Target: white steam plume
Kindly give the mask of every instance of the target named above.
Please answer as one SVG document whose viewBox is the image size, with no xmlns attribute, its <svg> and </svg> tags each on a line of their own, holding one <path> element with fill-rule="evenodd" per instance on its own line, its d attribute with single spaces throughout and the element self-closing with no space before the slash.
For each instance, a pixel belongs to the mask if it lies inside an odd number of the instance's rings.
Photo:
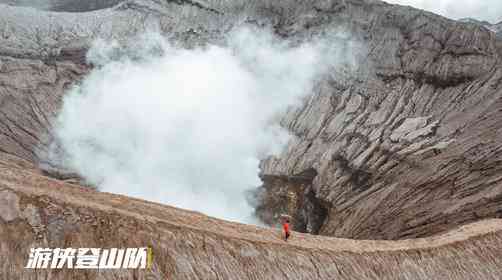
<svg viewBox="0 0 502 280">
<path fill-rule="evenodd" d="M 89 54 L 90 61 L 98 67 L 66 96 L 57 122 L 56 137 L 66 154 L 65 165 L 79 173 L 103 191 L 123 194 L 199 211 L 224 219 L 253 223 L 253 208 L 245 200 L 245 191 L 259 186 L 259 160 L 266 155 L 278 153 L 288 140 L 288 134 L 275 124 L 274 119 L 290 106 L 295 105 L 311 90 L 314 80 L 339 61 L 336 44 L 318 41 L 293 47 L 276 39 L 269 32 L 241 29 L 229 35 L 225 47 L 215 46 L 189 50 L 173 47 L 159 35 L 144 36 L 131 48 L 126 50 L 127 55 L 117 59 L 118 44 L 97 43 Z"/>
</svg>

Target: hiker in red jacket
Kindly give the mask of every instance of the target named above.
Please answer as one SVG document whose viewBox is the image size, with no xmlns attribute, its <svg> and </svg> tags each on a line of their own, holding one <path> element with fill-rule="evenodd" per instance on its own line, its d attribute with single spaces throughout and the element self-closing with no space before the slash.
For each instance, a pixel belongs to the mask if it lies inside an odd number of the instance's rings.
<svg viewBox="0 0 502 280">
<path fill-rule="evenodd" d="M 283 222 L 283 228 L 285 241 L 287 241 L 290 236 L 289 223 L 289 219 L 286 218 Z"/>
</svg>

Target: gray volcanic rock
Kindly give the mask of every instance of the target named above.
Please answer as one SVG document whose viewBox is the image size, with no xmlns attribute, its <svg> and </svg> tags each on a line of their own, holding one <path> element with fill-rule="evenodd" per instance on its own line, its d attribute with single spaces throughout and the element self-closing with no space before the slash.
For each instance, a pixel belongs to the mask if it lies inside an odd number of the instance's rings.
<svg viewBox="0 0 502 280">
<path fill-rule="evenodd" d="M 496 36 L 502 37 L 502 22 L 499 23 L 491 26 L 490 25 L 491 30 L 492 30 L 498 35 Z"/>
<path fill-rule="evenodd" d="M 281 121 L 296 137 L 281 156 L 262 161 L 263 176 L 287 177 L 315 169 L 317 176 L 295 195 L 309 197 L 290 211 L 306 231 L 316 229 L 321 234 L 355 238 L 390 239 L 431 235 L 471 221 L 502 215 L 501 138 L 501 61 L 502 45 L 493 32 L 475 24 L 457 22 L 423 11 L 373 0 L 265 1 L 189 1 L 132 0 L 106 4 L 104 9 L 75 13 L 48 11 L 0 4 L 0 151 L 41 165 L 51 139 L 51 124 L 59 108 L 65 90 L 87 73 L 91 66 L 85 60 L 85 52 L 96 38 L 125 40 L 151 27 L 157 28 L 172 39 L 188 46 L 210 42 L 219 43 L 228 29 L 244 24 L 270 27 L 280 36 L 302 40 L 337 29 L 344 29 L 364 48 L 355 50 L 347 43 L 345 51 L 349 54 L 356 52 L 357 71 L 336 73 L 325 77 L 318 83 L 302 108 L 290 110 Z M 61 7 L 67 4 L 72 7 L 75 1 L 58 1 Z M 272 194 L 276 188 L 266 187 Z M 79 11 L 94 9 L 81 7 Z"/>
<path fill-rule="evenodd" d="M 489 22 L 485 21 L 481 21 L 471 18 L 467 18 L 463 19 L 460 19 L 459 21 L 467 23 L 477 24 L 478 25 L 483 26 L 488 29 L 496 33 L 498 37 L 501 37 L 502 35 L 502 22 L 501 22 L 497 24 L 493 24 Z"/>
<path fill-rule="evenodd" d="M 190 35 L 196 26 L 193 22 L 175 25 L 171 24 L 175 15 L 185 14 L 185 18 L 189 18 L 192 14 L 199 13 L 198 19 L 200 23 L 211 20 L 215 22 L 210 16 L 214 14 L 194 5 L 167 4 L 161 5 L 151 2 L 126 1 L 121 6 L 87 13 L 68 13 L 42 12 L 35 9 L 0 4 L 0 151 L 34 162 L 39 162 L 44 159 L 48 146 L 51 142 L 51 126 L 60 106 L 65 91 L 87 73 L 91 66 L 86 63 L 86 53 L 92 42 L 98 38 L 109 40 L 113 39 L 125 40 L 145 30 L 151 25 L 160 26 L 167 33 L 171 31 L 184 38 L 185 32 Z M 179 20 L 183 22 L 183 16 L 179 16 Z"/>
<path fill-rule="evenodd" d="M 501 91 L 502 72 L 500 60 L 500 43 L 490 31 L 477 25 L 460 23 L 419 11 L 375 4 L 343 10 L 353 14 L 352 23 L 367 40 L 369 52 L 367 59 L 375 74 L 359 76 L 353 82 L 327 81 L 321 83 L 302 109 L 290 111 L 282 123 L 297 136 L 282 156 L 265 161 L 262 166 L 264 174 L 292 175 L 313 168 L 319 173 L 305 193 L 312 191 L 328 212 L 320 230 L 320 234 L 357 238 L 396 239 L 430 235 L 473 220 L 502 215 L 500 200 L 502 196 L 501 167 Z"/>
<path fill-rule="evenodd" d="M 58 11 L 65 12 L 83 12 L 97 10 L 112 7 L 117 4 L 124 0 L 94 0 L 80 1 L 76 0 L 72 1 L 64 0 L 40 0 L 36 1 L 28 0 L 0 0 L 0 4 L 8 4 L 14 6 L 19 6 L 30 7 L 42 10 Z"/>
<path fill-rule="evenodd" d="M 502 220 L 488 220 L 465 226 L 445 235 L 419 239 L 392 241 L 348 240 L 293 232 L 291 238 L 287 243 L 282 240 L 280 230 L 240 224 L 216 219 L 194 212 L 113 194 L 100 192 L 70 185 L 40 175 L 32 168 L 15 166 L 18 162 L 11 159 L 4 162 L 5 157 L 0 152 L 0 211 L 0 279 L 143 279 L 148 280 L 183 279 L 368 279 L 494 279 L 502 273 Z M 135 248 L 149 246 L 153 251 L 152 266 L 148 269 L 22 269 L 27 263 L 30 248 L 89 248 Z"/>
</svg>

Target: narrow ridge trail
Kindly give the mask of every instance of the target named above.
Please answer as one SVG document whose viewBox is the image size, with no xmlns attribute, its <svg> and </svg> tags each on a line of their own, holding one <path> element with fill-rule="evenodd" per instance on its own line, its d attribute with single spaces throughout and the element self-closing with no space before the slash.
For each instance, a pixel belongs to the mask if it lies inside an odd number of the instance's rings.
<svg viewBox="0 0 502 280">
<path fill-rule="evenodd" d="M 502 251 L 502 220 L 495 219 L 478 222 L 433 237 L 394 241 L 354 240 L 311 235 L 294 232 L 291 240 L 286 243 L 280 239 L 280 230 L 264 228 L 225 221 L 209 217 L 199 213 L 119 195 L 99 192 L 45 177 L 35 169 L 26 168 L 31 164 L 17 160 L 8 159 L 0 161 L 0 171 L 3 175 L 0 179 L 0 235 L 1 261 L 11 268 L 2 273 L 13 273 L 9 279 L 43 279 L 49 271 L 40 270 L 36 273 L 28 270 L 22 270 L 30 247 L 118 247 L 151 246 L 154 251 L 154 265 L 152 270 L 122 271 L 130 276 L 135 273 L 142 279 L 158 279 L 152 277 L 175 276 L 174 279 L 375 279 L 438 279 L 437 275 L 444 275 L 448 279 L 490 279 L 502 271 L 502 264 L 497 257 Z M 91 279 L 122 279 L 112 271 L 90 271 Z M 74 270 L 63 270 L 51 275 L 52 279 L 67 279 L 78 276 Z"/>
</svg>

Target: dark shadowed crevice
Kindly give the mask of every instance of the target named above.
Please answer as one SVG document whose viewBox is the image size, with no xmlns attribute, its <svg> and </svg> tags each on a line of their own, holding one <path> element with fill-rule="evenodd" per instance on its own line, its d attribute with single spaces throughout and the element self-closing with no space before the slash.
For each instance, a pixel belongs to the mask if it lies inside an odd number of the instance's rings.
<svg viewBox="0 0 502 280">
<path fill-rule="evenodd" d="M 317 174 L 315 169 L 311 168 L 297 174 L 289 176 L 281 175 L 260 175 L 264 185 L 251 193 L 249 197 L 255 209 L 255 215 L 264 223 L 268 225 L 273 226 L 278 224 L 280 215 L 285 214 L 292 216 L 292 226 L 295 231 L 317 234 L 324 223 L 328 213 L 327 209 L 316 196 L 312 188 L 312 183 Z"/>
<path fill-rule="evenodd" d="M 303 208 L 301 210 L 304 214 L 305 219 L 304 220 L 305 228 L 304 232 L 307 232 L 313 234 L 319 234 L 320 230 L 328 216 L 328 208 L 324 206 L 321 200 L 317 198 L 314 192 L 311 187 L 305 196 L 305 200 Z"/>
</svg>

